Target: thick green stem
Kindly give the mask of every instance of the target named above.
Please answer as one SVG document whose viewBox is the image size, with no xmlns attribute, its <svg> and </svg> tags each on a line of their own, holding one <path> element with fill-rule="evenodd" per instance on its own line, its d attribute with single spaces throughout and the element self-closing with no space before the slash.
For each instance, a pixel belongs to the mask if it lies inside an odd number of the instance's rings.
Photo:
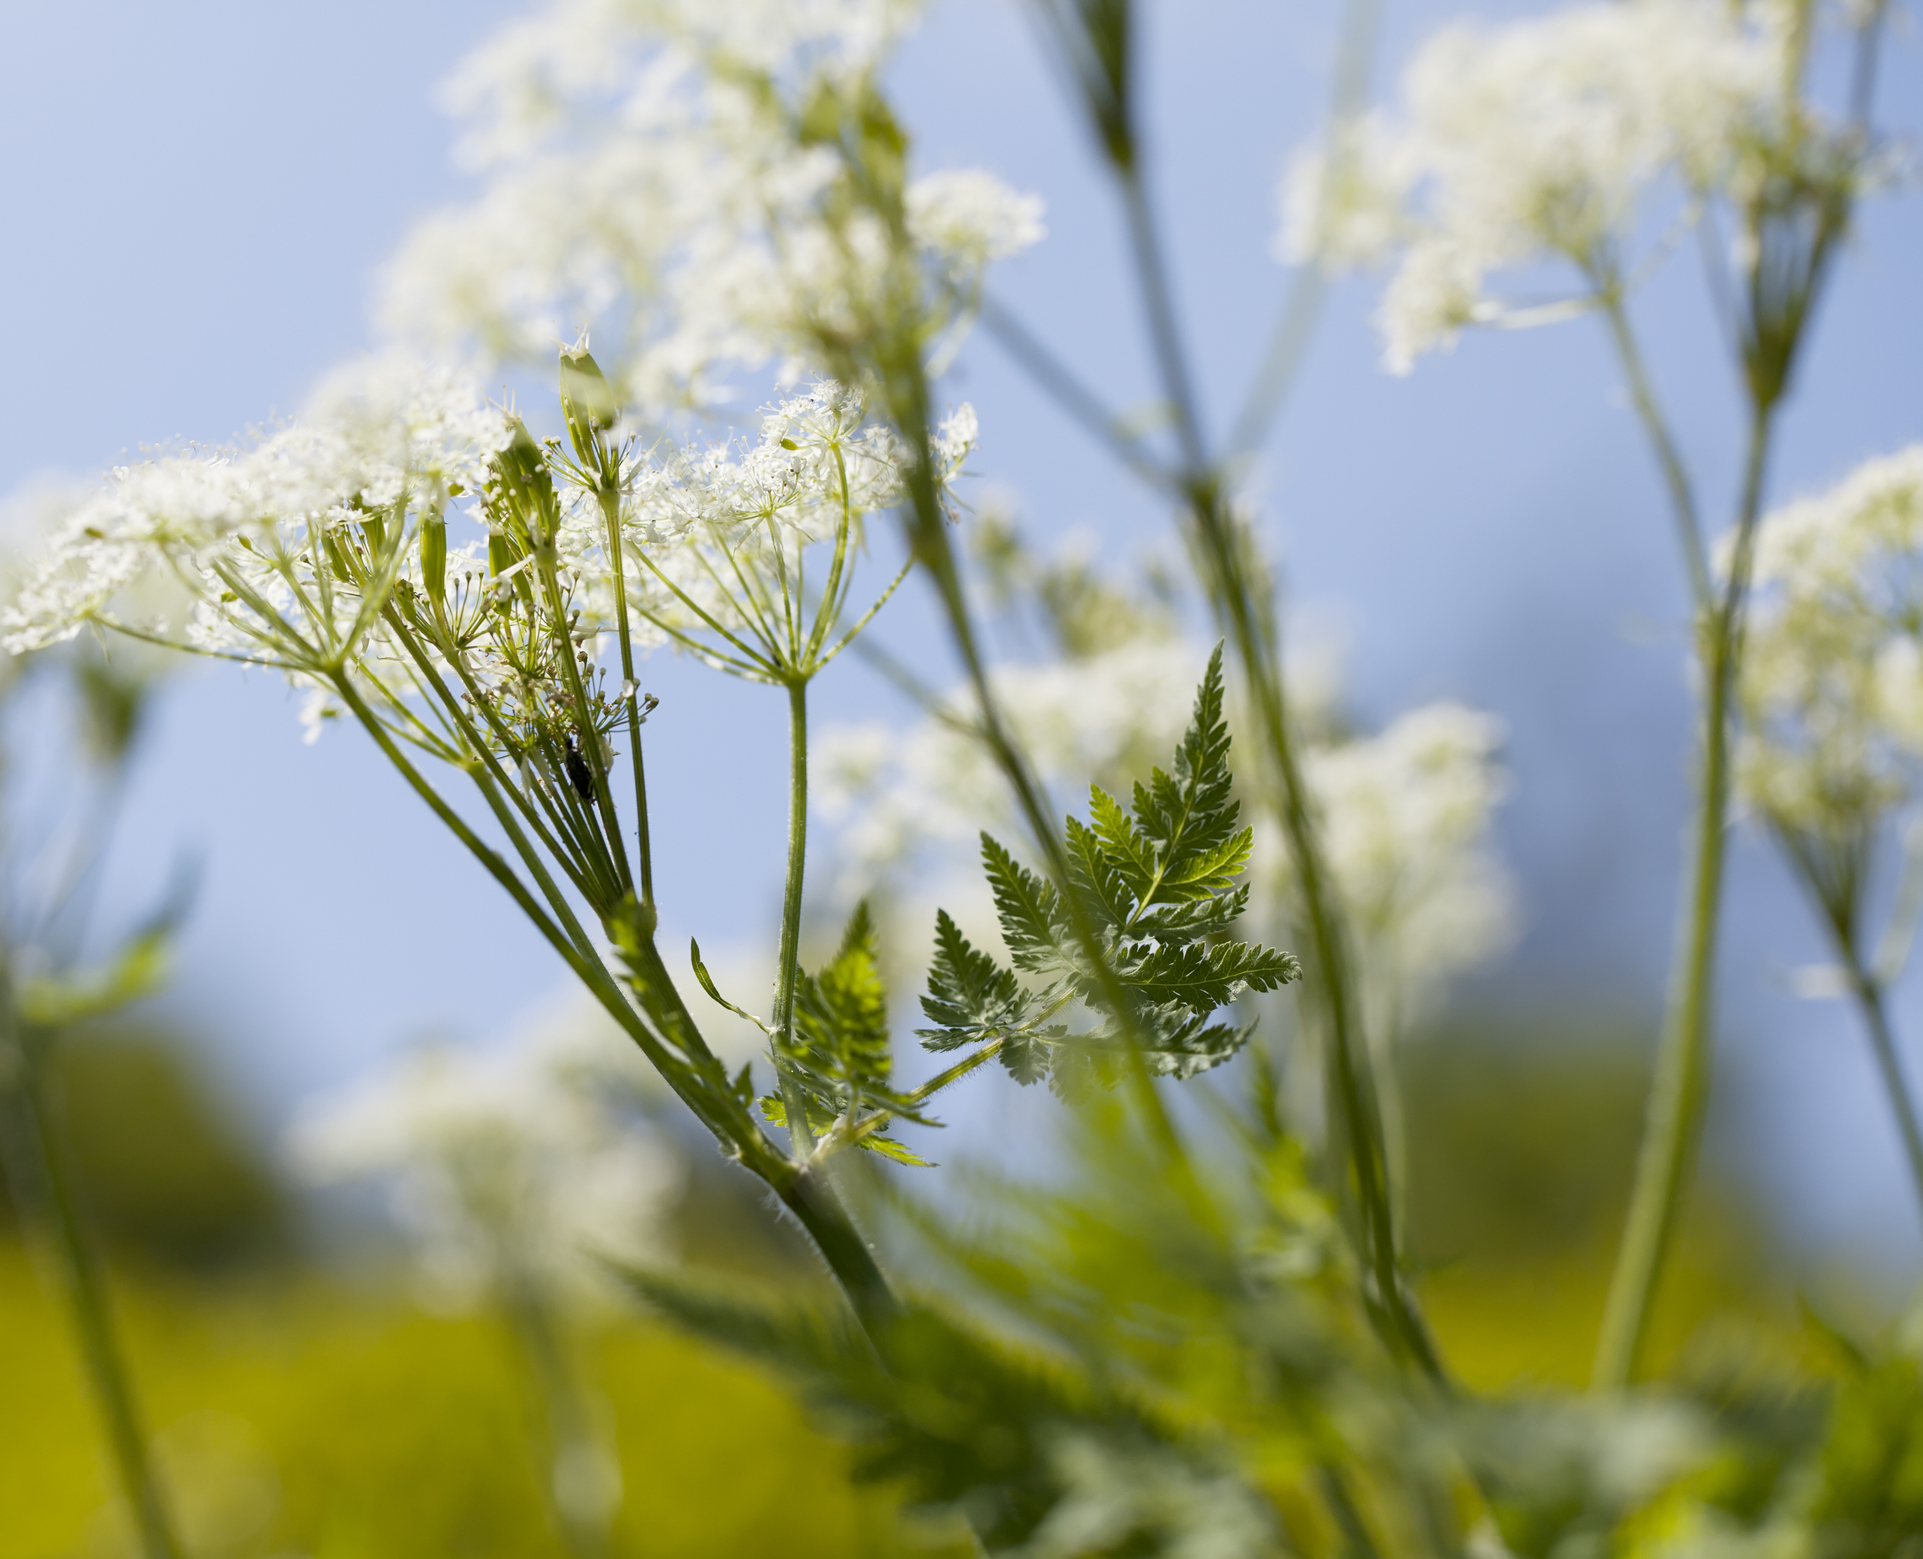
<svg viewBox="0 0 1923 1559">
<path fill-rule="evenodd" d="M 810 1235 L 868 1334 L 879 1342 L 886 1327 L 900 1312 L 900 1305 L 868 1245 L 828 1179 L 825 1167 L 817 1165 L 798 1169 L 772 1184 L 780 1199 Z"/>
<path fill-rule="evenodd" d="M 814 1145 L 802 1089 L 779 1050 L 794 1047 L 794 1002 L 799 979 L 799 942 L 806 850 L 807 794 L 807 734 L 806 679 L 798 677 L 788 684 L 790 719 L 790 781 L 788 854 L 778 955 L 777 992 L 773 1021 L 778 1037 L 776 1063 L 794 1160 L 801 1163 L 811 1154 Z"/>
<path fill-rule="evenodd" d="M 114 1328 L 104 1274 L 83 1217 L 46 1068 L 46 1036 L 19 1032 L 19 1020 L 8 991 L 0 991 L 0 1004 L 20 1061 L 20 1087 L 28 1125 L 36 1146 L 48 1225 L 56 1246 L 88 1376 L 101 1413 L 117 1471 L 147 1559 L 179 1559 L 182 1550 L 175 1537 L 150 1454 L 131 1378 Z"/>
<path fill-rule="evenodd" d="M 1759 404 L 1753 415 L 1734 545 L 1722 597 L 1698 625 L 1705 684 L 1698 805 L 1690 869 L 1681 912 L 1672 981 L 1624 1234 L 1606 1305 L 1592 1381 L 1597 1390 L 1622 1389 L 1634 1378 L 1656 1289 L 1663 1273 L 1697 1150 L 1709 1085 L 1714 968 L 1726 849 L 1735 691 L 1755 534 L 1761 511 L 1771 424 L 1770 407 Z"/>
</svg>

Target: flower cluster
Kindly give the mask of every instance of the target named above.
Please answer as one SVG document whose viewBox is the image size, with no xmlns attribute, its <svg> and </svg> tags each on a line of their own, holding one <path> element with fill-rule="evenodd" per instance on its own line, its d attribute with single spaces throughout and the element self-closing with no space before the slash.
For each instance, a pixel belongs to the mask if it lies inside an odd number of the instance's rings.
<svg viewBox="0 0 1923 1559">
<path fill-rule="evenodd" d="M 641 1122 L 632 1105 L 653 1080 L 639 1054 L 595 1027 L 537 1022 L 491 1050 L 421 1049 L 337 1095 L 313 1101 L 289 1130 L 288 1151 L 301 1175 L 319 1185 L 375 1178 L 388 1184 L 394 1216 L 413 1244 L 422 1280 L 432 1296 L 448 1304 L 468 1304 L 508 1283 L 539 1281 L 587 1297 L 599 1289 L 602 1257 L 631 1261 L 660 1253 L 666 1237 L 664 1220 L 681 1186 L 681 1165 L 671 1145 Z"/>
<path fill-rule="evenodd" d="M 102 488 L 75 506 L 53 536 L 52 557 L 28 577 L 5 615 L 5 648 L 16 654 L 71 638 L 89 623 L 123 628 L 137 635 L 177 640 L 204 651 L 304 670 L 286 659 L 294 633 L 322 659 L 357 655 L 375 625 L 362 591 L 336 592 L 317 563 L 324 538 L 381 510 L 439 511 L 452 496 L 483 486 L 489 461 L 509 442 L 509 424 L 469 380 L 451 371 L 389 362 L 325 385 L 314 417 L 271 433 L 243 449 L 189 449 L 113 470 Z M 139 612 L 138 588 L 154 573 L 174 576 L 192 600 L 184 621 Z"/>
<path fill-rule="evenodd" d="M 894 431 L 866 422 L 862 396 L 831 383 L 821 383 L 768 412 L 757 444 L 671 448 L 635 471 L 623 509 L 624 565 L 635 610 L 654 631 L 722 667 L 760 681 L 818 670 L 873 611 L 851 625 L 841 622 L 868 517 L 903 500 L 909 456 Z M 958 476 L 977 435 L 974 412 L 964 405 L 944 422 L 933 441 L 937 481 L 944 488 Z M 580 538 L 575 555 L 592 555 L 601 521 L 584 504 L 562 531 Z M 818 546 L 832 554 L 811 579 L 806 558 Z"/>
<path fill-rule="evenodd" d="M 915 333 L 967 314 L 984 265 L 1040 239 L 1040 205 L 980 171 L 934 173 L 887 192 L 849 187 L 845 138 L 870 138 L 898 163 L 901 138 L 872 83 L 918 8 L 901 0 L 844 0 L 720 7 L 694 0 L 555 0 L 542 13 L 504 29 L 466 61 L 447 88 L 447 103 L 465 123 L 464 156 L 486 179 L 478 200 L 421 223 L 388 271 L 383 309 L 387 325 L 406 338 L 476 345 L 499 358 L 534 358 L 587 321 L 596 327 L 625 401 L 652 411 L 722 398 L 729 372 L 778 362 L 788 374 L 825 367 L 818 343 L 864 335 L 879 317 L 908 311 Z"/>
<path fill-rule="evenodd" d="M 1495 717 L 1442 701 L 1404 713 L 1377 734 L 1310 748 L 1305 755 L 1306 780 L 1318 807 L 1325 861 L 1367 974 L 1366 995 L 1375 1008 L 1371 1030 L 1390 1036 L 1416 1016 L 1449 978 L 1483 963 L 1507 946 L 1514 926 L 1513 886 L 1491 849 L 1488 833 L 1507 786 L 1498 758 L 1502 729 Z M 1269 911 L 1295 921 L 1295 880 L 1280 829 L 1270 825 L 1258 831 L 1256 880 L 1270 891 Z"/>
<path fill-rule="evenodd" d="M 1653 197 L 1668 179 L 1685 198 L 1752 183 L 1785 142 L 1783 90 L 1787 33 L 1774 7 L 1733 8 L 1697 0 L 1631 0 L 1624 4 L 1590 4 L 1496 28 L 1457 23 L 1430 40 L 1407 69 L 1399 120 L 1371 119 L 1343 127 L 1328 145 L 1297 158 L 1285 194 L 1284 252 L 1342 268 L 1401 254 L 1378 317 L 1389 365 L 1405 373 L 1420 354 L 1450 345 L 1465 324 L 1556 317 L 1558 309 L 1519 310 L 1487 293 L 1491 273 L 1542 260 L 1573 261 L 1592 287 L 1622 283 L 1627 252 L 1655 213 Z"/>
<path fill-rule="evenodd" d="M 1826 494 L 1789 505 L 1765 519 L 1757 533 L 1755 561 L 1756 603 L 1739 684 L 1746 724 L 1737 780 L 1749 805 L 1776 827 L 1839 842 L 1859 837 L 1917 794 L 1916 759 L 1923 754 L 1923 445 L 1864 464 Z"/>
</svg>

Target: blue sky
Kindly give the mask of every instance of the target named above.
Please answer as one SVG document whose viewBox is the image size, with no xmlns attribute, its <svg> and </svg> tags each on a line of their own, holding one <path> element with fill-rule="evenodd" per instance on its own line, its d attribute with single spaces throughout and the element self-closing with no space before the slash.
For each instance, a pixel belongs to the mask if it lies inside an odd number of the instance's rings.
<svg viewBox="0 0 1923 1559">
<path fill-rule="evenodd" d="M 1294 401 L 1257 476 L 1294 608 L 1348 640 L 1355 707 L 1371 720 L 1443 695 L 1498 711 L 1508 722 L 1514 793 L 1501 829 L 1531 929 L 1485 990 L 1580 991 L 1647 1013 L 1661 993 L 1683 813 L 1688 706 L 1678 569 L 1656 481 L 1594 322 L 1472 340 L 1400 381 L 1381 373 L 1368 322 L 1375 287 L 1365 279 L 1336 290 Z M 295 407 L 326 368 L 367 343 L 372 272 L 414 218 L 461 193 L 431 89 L 465 49 L 516 8 L 496 0 L 307 6 L 69 2 L 16 16 L 0 71 L 0 188 L 13 240 L 0 254 L 0 338 L 13 371 L 0 380 L 0 489 L 52 472 L 84 474 L 141 445 L 178 437 L 219 440 Z M 562 972 L 507 904 L 347 732 L 303 748 L 288 694 L 267 678 L 203 673 L 175 685 L 156 721 L 111 878 L 119 902 L 137 906 L 184 851 L 201 860 L 202 890 L 174 1003 L 204 1028 L 238 1090 L 274 1108 L 431 1030 L 482 1038 L 556 986 Z M 1321 110 L 1336 8 L 1186 0 L 1151 7 L 1149 83 L 1174 264 L 1211 419 L 1225 421 L 1263 348 L 1283 278 L 1269 255 L 1276 173 Z M 925 167 L 984 165 L 1047 197 L 1051 237 L 1000 279 L 1001 295 L 1120 405 L 1151 394 L 1109 200 L 1010 0 L 954 0 L 901 60 L 896 79 Z M 1805 918 L 1766 851 L 1738 850 L 1725 949 L 1724 1126 L 1810 1228 L 1913 1252 L 1915 1223 L 1862 1045 L 1844 1011 L 1790 1000 L 1784 974 L 1819 954 Z M 780 696 L 658 659 L 649 774 L 670 917 L 718 943 L 772 927 L 779 885 L 784 763 Z M 1780 446 L 1777 494 L 1820 486 L 1862 458 L 1923 436 L 1923 204 L 1908 194 L 1875 203 L 1841 271 Z M 949 386 L 982 412 L 981 471 L 1015 494 L 1036 534 L 1093 527 L 1118 559 L 1166 537 L 1166 518 L 1023 381 L 991 342 L 976 341 Z M 1664 391 L 1712 495 L 1727 491 L 1737 402 L 1686 255 L 1638 303 Z M 1453 8 L 1389 3 L 1377 87 Z M 1903 28 L 1883 83 L 1885 107 L 1914 130 L 1923 66 Z M 908 654 L 935 655 L 924 598 L 905 591 L 884 629 Z M 868 710 L 879 690 L 852 666 L 825 683 L 817 705 L 830 717 Z M 1898 1007 L 1923 1052 L 1923 994 L 1912 980 Z"/>
</svg>

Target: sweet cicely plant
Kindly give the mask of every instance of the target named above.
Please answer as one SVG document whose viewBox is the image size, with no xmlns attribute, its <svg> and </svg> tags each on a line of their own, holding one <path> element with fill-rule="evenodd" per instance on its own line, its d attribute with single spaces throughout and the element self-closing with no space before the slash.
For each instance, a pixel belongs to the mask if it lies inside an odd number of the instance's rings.
<svg viewBox="0 0 1923 1559">
<path fill-rule="evenodd" d="M 799 968 L 807 796 L 807 686 L 893 592 L 846 620 L 864 517 L 903 500 L 898 436 L 866 421 L 859 396 L 829 384 L 780 406 L 750 448 L 696 447 L 649 459 L 617 434 L 613 399 L 593 357 L 582 346 L 563 353 L 559 388 L 570 447 L 544 442 L 449 375 L 369 380 L 328 423 L 277 432 L 250 449 L 124 469 L 69 521 L 58 555 L 15 607 L 11 643 L 23 649 L 94 627 L 278 670 L 311 689 L 318 713 L 350 717 L 506 891 L 733 1159 L 764 1180 L 807 1228 L 860 1314 L 886 1311 L 889 1288 L 822 1169 L 848 1146 L 919 1162 L 886 1133 L 893 1118 L 927 1123 L 930 1098 L 997 1056 L 1019 1078 L 1192 1072 L 1232 1055 L 1247 1033 L 1209 1019 L 1246 989 L 1269 990 L 1295 975 L 1293 958 L 1232 940 L 1251 834 L 1234 826 L 1219 653 L 1172 771 L 1137 791 L 1132 815 L 1098 789 L 1089 826 L 1069 823 L 1074 879 L 1054 886 L 991 840 L 984 846 L 1009 945 L 1034 990 L 975 950 L 944 917 L 930 1000 L 932 1047 L 973 1052 L 917 1089 L 896 1088 L 871 920 L 859 909 L 836 956 L 813 976 Z M 707 1045 L 659 951 L 641 732 L 650 706 L 635 678 L 637 652 L 665 639 L 685 646 L 723 670 L 788 691 L 793 749 L 792 829 L 773 1014 L 762 1020 L 777 1089 L 758 1104 L 749 1067 L 731 1073 Z M 128 583 L 156 568 L 177 577 L 193 602 L 184 625 L 122 616 Z M 929 443 L 945 484 L 961 466 L 973 425 L 964 412 Z M 508 847 L 504 854 L 464 817 L 451 790 L 472 784 Z M 1079 1000 L 1104 1020 L 1078 1036 L 1055 1020 Z M 722 1001 L 694 948 L 696 977 Z"/>
</svg>

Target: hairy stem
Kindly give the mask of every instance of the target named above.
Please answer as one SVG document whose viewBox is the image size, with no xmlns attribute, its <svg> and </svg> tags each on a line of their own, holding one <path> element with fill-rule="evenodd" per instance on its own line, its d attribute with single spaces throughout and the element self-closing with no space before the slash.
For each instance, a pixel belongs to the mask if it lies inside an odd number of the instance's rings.
<svg viewBox="0 0 1923 1559">
<path fill-rule="evenodd" d="M 796 1169 L 772 1184 L 777 1195 L 810 1236 L 865 1329 L 875 1340 L 900 1312 L 900 1304 L 862 1234 L 829 1179 L 824 1165 L 814 1165 Z"/>
<path fill-rule="evenodd" d="M 51 1035 L 25 1031 L 8 987 L 0 988 L 0 1021 L 15 1032 L 6 1037 L 19 1060 L 19 1089 L 28 1131 L 34 1141 L 47 1223 L 56 1247 L 90 1385 L 103 1418 L 115 1466 L 147 1559 L 178 1559 L 183 1551 L 176 1539 L 150 1453 L 131 1378 L 113 1322 L 104 1273 L 80 1207 L 61 1123 L 46 1068 Z"/>
<path fill-rule="evenodd" d="M 1756 527 L 1760 518 L 1772 419 L 1768 404 L 1758 404 L 1752 414 L 1743 487 L 1729 572 L 1720 600 L 1699 621 L 1699 649 L 1705 682 L 1697 813 L 1670 990 L 1625 1229 L 1607 1300 L 1591 1384 L 1598 1390 L 1622 1389 L 1634 1378 L 1656 1289 L 1663 1273 L 1698 1146 L 1709 1083 L 1714 970 L 1726 851 L 1734 695 Z"/>
</svg>

